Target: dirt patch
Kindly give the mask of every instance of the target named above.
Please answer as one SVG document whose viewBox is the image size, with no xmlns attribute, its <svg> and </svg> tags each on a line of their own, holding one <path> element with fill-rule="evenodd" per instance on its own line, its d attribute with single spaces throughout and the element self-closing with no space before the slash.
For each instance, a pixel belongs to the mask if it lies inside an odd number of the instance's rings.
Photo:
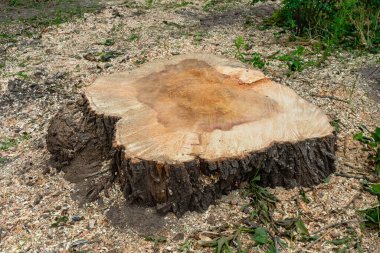
<svg viewBox="0 0 380 253">
<path fill-rule="evenodd" d="M 368 81 L 369 81 L 369 85 L 366 87 L 368 91 L 368 95 L 372 98 L 379 103 L 380 103 L 380 65 L 372 65 L 359 69 L 359 73 L 362 77 Z"/>
<path fill-rule="evenodd" d="M 153 234 L 159 234 L 164 231 L 165 228 L 168 224 L 164 217 L 157 214 L 155 209 L 151 209 L 144 207 L 133 205 L 128 204 L 116 204 L 112 206 L 106 214 L 112 225 L 120 229 L 131 229 L 135 231 L 139 234 L 143 236 L 149 236 Z"/>
</svg>

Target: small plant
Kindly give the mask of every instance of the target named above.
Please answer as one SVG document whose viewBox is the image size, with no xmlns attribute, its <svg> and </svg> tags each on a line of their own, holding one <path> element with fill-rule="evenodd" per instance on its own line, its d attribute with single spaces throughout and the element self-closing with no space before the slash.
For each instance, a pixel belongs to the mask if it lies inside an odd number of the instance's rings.
<svg viewBox="0 0 380 253">
<path fill-rule="evenodd" d="M 23 79 L 29 79 L 29 78 L 28 74 L 22 71 L 20 71 L 15 74 L 16 75 L 22 78 Z"/>
<path fill-rule="evenodd" d="M 202 31 L 197 31 L 194 35 L 194 40 L 196 44 L 199 44 L 204 38 L 206 34 Z"/>
<path fill-rule="evenodd" d="M 0 141 L 0 151 L 5 151 L 11 148 L 15 147 L 20 143 L 25 140 L 27 140 L 31 138 L 30 135 L 25 132 L 21 135 L 15 138 L 5 138 L 1 140 Z"/>
<path fill-rule="evenodd" d="M 162 236 L 156 236 L 158 237 L 152 236 L 146 236 L 145 239 L 146 241 L 150 241 L 154 243 L 153 250 L 153 252 L 158 252 L 159 250 L 159 244 L 161 243 L 165 243 L 167 240 L 167 238 Z"/>
<path fill-rule="evenodd" d="M 136 33 L 132 33 L 127 39 L 129 42 L 136 41 L 140 39 L 140 35 Z"/>
<path fill-rule="evenodd" d="M 179 249 L 179 252 L 187 253 L 192 252 L 191 248 L 193 243 L 192 241 L 188 239 L 189 240 L 187 240 L 183 243 Z"/>
<path fill-rule="evenodd" d="M 374 167 L 375 172 L 379 177 L 380 175 L 380 128 L 378 127 L 372 132 L 368 131 L 363 125 L 361 128 L 362 131 L 354 135 L 354 140 L 356 140 L 360 142 L 365 145 L 365 149 L 364 150 L 369 152 L 368 158 L 369 160 L 370 165 Z M 366 130 L 369 132 L 369 135 L 365 135 L 363 131 Z"/>
<path fill-rule="evenodd" d="M 372 183 L 364 182 L 363 185 L 365 190 L 377 197 L 377 204 L 376 204 L 372 207 L 362 210 L 358 211 L 363 215 L 364 219 L 364 225 L 367 227 L 372 228 L 376 228 L 380 231 L 380 183 Z"/>
<path fill-rule="evenodd" d="M 319 1 L 313 0 L 284 0 L 281 8 L 272 17 L 269 21 L 269 23 L 275 24 L 290 30 L 298 36 L 317 39 L 321 40 L 328 44 L 337 45 L 354 48 L 365 48 L 371 50 L 378 51 L 380 42 L 380 1 L 376 0 L 323 0 Z"/>
<path fill-rule="evenodd" d="M 255 52 L 248 54 L 242 50 L 247 50 L 248 46 L 245 42 L 243 37 L 242 36 L 238 36 L 235 40 L 235 46 L 236 50 L 235 57 L 241 61 L 245 63 L 249 63 L 251 65 L 260 69 L 264 68 L 268 63 L 265 61 L 259 53 Z"/>
<path fill-rule="evenodd" d="M 253 211 L 251 213 L 251 219 L 258 219 L 261 223 L 265 224 L 273 222 L 271 211 L 275 204 L 278 200 L 274 195 L 267 191 L 267 189 L 258 185 L 261 176 L 257 175 L 251 180 L 247 193 L 247 196 L 251 199 L 250 206 L 253 207 Z"/>
<path fill-rule="evenodd" d="M 334 118 L 336 119 L 333 119 L 330 123 L 330 125 L 335 129 L 333 130 L 337 133 L 339 133 L 341 129 L 340 128 L 341 123 L 340 119 Z"/>
<path fill-rule="evenodd" d="M 100 58 L 98 59 L 102 62 L 108 62 L 112 59 L 117 57 L 121 54 L 119 52 L 113 51 L 106 51 L 108 52 L 104 52 L 100 53 Z"/>
<path fill-rule="evenodd" d="M 106 39 L 102 44 L 106 46 L 111 46 L 115 44 L 115 43 L 114 39 Z"/>
<path fill-rule="evenodd" d="M 306 67 L 311 66 L 315 64 L 315 62 L 311 61 L 306 61 L 302 59 L 305 52 L 305 48 L 302 46 L 298 46 L 295 50 L 287 54 L 284 54 L 277 57 L 277 59 L 283 62 L 285 62 L 288 67 L 289 72 L 287 73 L 289 74 L 296 71 L 300 72 L 306 68 Z"/>
<path fill-rule="evenodd" d="M 306 193 L 303 189 L 302 187 L 299 192 L 302 198 L 303 202 L 306 202 L 304 203 L 308 204 L 312 201 L 306 196 Z"/>
<path fill-rule="evenodd" d="M 146 0 L 146 4 L 148 8 L 152 8 L 155 3 L 155 0 Z"/>
<path fill-rule="evenodd" d="M 64 226 L 67 222 L 70 219 L 66 216 L 60 216 L 55 218 L 55 222 L 51 224 L 52 229 L 53 228 L 57 228 L 61 226 Z"/>
</svg>

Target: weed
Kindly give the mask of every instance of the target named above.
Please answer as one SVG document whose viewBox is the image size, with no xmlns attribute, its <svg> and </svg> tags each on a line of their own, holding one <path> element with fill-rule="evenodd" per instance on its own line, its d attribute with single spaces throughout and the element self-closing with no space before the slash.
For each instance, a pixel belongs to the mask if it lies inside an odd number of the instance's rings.
<svg viewBox="0 0 380 253">
<path fill-rule="evenodd" d="M 310 66 L 317 64 L 313 61 L 308 61 L 303 59 L 303 56 L 305 52 L 305 48 L 303 46 L 299 46 L 294 50 L 290 52 L 291 53 L 281 55 L 276 58 L 277 59 L 283 62 L 285 62 L 288 68 L 288 73 L 286 74 L 291 75 L 289 74 L 296 71 L 300 72 L 306 68 Z"/>
<path fill-rule="evenodd" d="M 206 34 L 202 31 L 197 31 L 194 36 L 194 41 L 198 44 L 201 42 Z"/>
<path fill-rule="evenodd" d="M 167 239 L 166 237 L 159 236 L 155 237 L 151 236 L 147 236 L 146 235 L 145 240 L 148 241 L 154 242 L 153 251 L 154 252 L 158 252 L 158 247 L 160 243 L 164 243 L 168 240 Z"/>
<path fill-rule="evenodd" d="M 26 13 L 31 13 L 26 15 L 18 17 L 16 21 L 11 19 L 5 21 L 15 22 L 19 22 L 27 24 L 33 27 L 44 27 L 52 25 L 58 25 L 65 22 L 69 21 L 76 17 L 83 17 L 84 12 L 92 12 L 100 8 L 97 0 L 82 1 L 74 0 L 44 0 L 40 1 L 36 0 L 10 0 L 5 4 L 4 11 L 11 17 L 21 9 Z"/>
<path fill-rule="evenodd" d="M 107 51 L 105 52 L 101 52 L 99 56 L 99 60 L 102 62 L 107 62 L 112 61 L 110 60 L 117 57 L 121 54 L 119 52 L 115 51 Z"/>
<path fill-rule="evenodd" d="M 8 160 L 7 158 L 3 157 L 0 156 L 0 164 L 6 163 Z"/>
<path fill-rule="evenodd" d="M 5 151 L 11 148 L 15 147 L 20 143 L 31 138 L 31 136 L 25 132 L 21 135 L 15 138 L 4 138 L 1 140 L 0 141 L 0 150 Z"/>
<path fill-rule="evenodd" d="M 240 2 L 237 0 L 209 0 L 203 5 L 203 9 L 206 11 L 216 10 L 217 11 L 223 11 L 230 7 L 230 6 L 234 6 L 237 2 Z"/>
<path fill-rule="evenodd" d="M 181 246 L 179 250 L 179 252 L 188 253 L 188 252 L 192 252 L 191 248 L 193 243 L 192 241 L 188 239 L 188 240 L 185 241 Z"/>
<path fill-rule="evenodd" d="M 102 44 L 106 46 L 111 46 L 115 44 L 115 43 L 114 39 L 106 39 Z"/>
<path fill-rule="evenodd" d="M 18 72 L 14 75 L 16 75 L 24 79 L 29 79 L 28 73 L 27 75 L 25 72 L 21 71 Z"/>
<path fill-rule="evenodd" d="M 8 42 L 13 42 L 13 43 L 17 41 L 14 35 L 5 33 L 0 33 L 0 43 L 1 41 Z"/>
<path fill-rule="evenodd" d="M 306 195 L 305 191 L 304 191 L 302 187 L 299 192 L 302 198 L 303 202 L 306 202 L 304 203 L 309 204 L 311 201 Z"/>
<path fill-rule="evenodd" d="M 249 47 L 248 46 L 245 42 L 243 37 L 239 36 L 234 40 L 236 50 L 235 57 L 241 61 L 245 63 L 249 63 L 252 66 L 256 67 L 260 69 L 264 68 L 264 67 L 269 64 L 262 58 L 261 54 L 254 52 L 249 54 L 245 52 L 242 51 L 245 50 Z"/>
<path fill-rule="evenodd" d="M 363 125 L 361 128 L 362 131 L 354 135 L 354 140 L 356 140 L 364 144 L 365 148 L 364 150 L 369 152 L 368 158 L 369 160 L 370 165 L 374 167 L 375 172 L 379 177 L 380 173 L 380 128 L 378 127 L 372 132 L 369 131 Z M 365 135 L 363 132 L 364 130 L 368 131 L 369 135 Z"/>
<path fill-rule="evenodd" d="M 166 6 L 166 8 L 180 8 L 185 7 L 189 5 L 192 5 L 193 3 L 194 2 L 182 1 L 180 2 L 176 2 L 168 3 Z"/>
<path fill-rule="evenodd" d="M 66 216 L 60 216 L 55 218 L 55 222 L 51 224 L 51 228 L 57 228 L 61 226 L 64 226 L 67 222 L 70 219 Z"/>
<path fill-rule="evenodd" d="M 341 123 L 340 119 L 333 119 L 330 123 L 330 125 L 335 129 L 333 130 L 337 133 L 339 133 L 341 129 L 340 128 Z"/>
<path fill-rule="evenodd" d="M 256 175 L 251 181 L 248 189 L 247 196 L 251 199 L 250 206 L 253 207 L 253 211 L 251 213 L 251 218 L 259 220 L 262 224 L 272 223 L 273 221 L 272 215 L 270 209 L 274 207 L 274 205 L 278 200 L 274 195 L 269 192 L 264 188 L 258 185 L 258 183 L 260 180 L 260 176 Z"/>
<path fill-rule="evenodd" d="M 15 139 L 10 138 L 7 138 L 3 139 L 0 143 L 0 150 L 7 150 L 13 147 L 17 146 L 17 140 Z"/>
<path fill-rule="evenodd" d="M 374 167 L 375 173 L 380 177 L 380 128 L 378 127 L 372 132 L 368 130 L 365 126 L 361 126 L 360 129 L 362 131 L 354 135 L 354 140 L 361 142 L 364 146 L 364 151 L 369 152 L 368 158 L 370 165 Z M 368 192 L 377 197 L 377 202 L 372 207 L 358 211 L 363 216 L 364 220 L 363 225 L 369 228 L 376 228 L 380 230 L 380 184 L 371 184 L 365 181 L 363 183 L 363 188 Z M 365 131 L 369 132 L 369 135 L 365 135 L 364 132 Z"/>
<path fill-rule="evenodd" d="M 373 206 L 369 208 L 358 211 L 363 215 L 364 219 L 364 223 L 363 223 L 365 227 L 373 228 L 377 228 L 380 233 L 380 183 L 369 183 L 365 181 L 364 183 L 363 181 L 363 188 L 368 192 L 377 197 L 377 203 Z"/>
<path fill-rule="evenodd" d="M 380 1 L 376 0 L 323 0 L 319 1 L 313 0 L 284 0 L 282 8 L 273 15 L 269 22 L 284 27 L 293 31 L 299 36 L 317 39 L 320 39 L 326 43 L 332 45 L 338 45 L 355 48 L 362 47 L 370 50 L 379 51 L 378 46 L 380 43 L 380 27 L 379 23 L 380 11 Z"/>
<path fill-rule="evenodd" d="M 129 42 L 136 41 L 140 39 L 140 35 L 135 33 L 132 33 L 127 39 Z"/>
<path fill-rule="evenodd" d="M 146 4 L 148 8 L 152 8 L 155 3 L 155 0 L 146 0 Z"/>
</svg>

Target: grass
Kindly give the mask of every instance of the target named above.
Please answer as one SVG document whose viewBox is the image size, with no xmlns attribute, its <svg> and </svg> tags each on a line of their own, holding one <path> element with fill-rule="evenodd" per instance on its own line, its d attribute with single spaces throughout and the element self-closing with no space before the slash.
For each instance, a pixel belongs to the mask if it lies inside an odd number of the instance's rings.
<svg viewBox="0 0 380 253">
<path fill-rule="evenodd" d="M 28 134 L 24 132 L 19 136 L 15 138 L 4 138 L 0 140 L 0 151 L 6 151 L 10 149 L 15 147 L 22 142 L 31 138 L 32 137 Z"/>
<path fill-rule="evenodd" d="M 361 132 L 358 133 L 353 136 L 354 140 L 356 140 L 360 142 L 364 145 L 364 149 L 363 150 L 368 152 L 368 157 L 369 165 L 373 167 L 375 172 L 379 177 L 380 175 L 380 127 L 378 127 L 373 131 L 369 131 L 365 126 L 361 126 Z M 369 133 L 367 134 L 363 133 L 365 132 Z"/>
<path fill-rule="evenodd" d="M 282 0 L 282 7 L 266 22 L 277 25 L 291 31 L 300 38 L 304 38 L 318 40 L 322 42 L 329 48 L 337 46 L 347 48 L 355 48 L 367 50 L 371 52 L 380 52 L 380 1 L 376 0 L 323 0 L 319 1 L 311 0 Z"/>
<path fill-rule="evenodd" d="M 131 42 L 136 41 L 138 41 L 140 39 L 140 35 L 136 33 L 134 33 L 130 34 L 130 35 L 127 39 L 127 41 Z"/>
<path fill-rule="evenodd" d="M 206 11 L 223 11 L 229 8 L 230 7 L 232 7 L 241 1 L 235 0 L 209 0 L 203 5 L 203 9 Z"/>
<path fill-rule="evenodd" d="M 57 25 L 73 20 L 75 18 L 83 17 L 83 14 L 87 12 L 93 12 L 101 7 L 99 0 L 89 0 L 85 1 L 75 0 L 7 0 L 3 11 L 5 18 L 0 26 L 0 31 L 3 25 L 16 24 L 23 24 L 28 26 L 28 29 L 22 29 L 21 35 L 32 36 L 38 31 L 32 30 L 34 29 L 43 28 L 48 26 Z M 4 33 L 0 33 L 0 43 L 2 40 L 15 41 L 18 34 L 11 34 L 2 32 Z"/>
</svg>

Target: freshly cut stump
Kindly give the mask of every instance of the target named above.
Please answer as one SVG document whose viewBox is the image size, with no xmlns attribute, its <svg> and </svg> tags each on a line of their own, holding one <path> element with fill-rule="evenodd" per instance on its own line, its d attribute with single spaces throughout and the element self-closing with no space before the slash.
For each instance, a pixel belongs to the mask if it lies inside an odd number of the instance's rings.
<svg viewBox="0 0 380 253">
<path fill-rule="evenodd" d="M 289 88 L 272 81 L 257 70 L 250 69 L 237 61 L 210 55 L 186 55 L 147 64 L 131 72 L 118 73 L 100 78 L 91 86 L 85 89 L 82 100 L 59 113 L 53 120 L 48 135 L 48 147 L 57 161 L 65 161 L 67 173 L 77 170 L 96 173 L 103 161 L 109 160 L 114 179 L 118 181 L 126 198 L 131 201 L 150 206 L 156 206 L 158 211 L 164 213 L 172 211 L 180 215 L 189 210 L 204 210 L 220 196 L 238 187 L 242 182 L 248 181 L 258 170 L 261 176 L 261 183 L 266 186 L 282 186 L 288 188 L 296 186 L 310 186 L 318 183 L 335 170 L 335 135 L 327 117 L 320 109 L 304 100 Z M 80 172 L 75 176 L 80 179 Z"/>
</svg>

